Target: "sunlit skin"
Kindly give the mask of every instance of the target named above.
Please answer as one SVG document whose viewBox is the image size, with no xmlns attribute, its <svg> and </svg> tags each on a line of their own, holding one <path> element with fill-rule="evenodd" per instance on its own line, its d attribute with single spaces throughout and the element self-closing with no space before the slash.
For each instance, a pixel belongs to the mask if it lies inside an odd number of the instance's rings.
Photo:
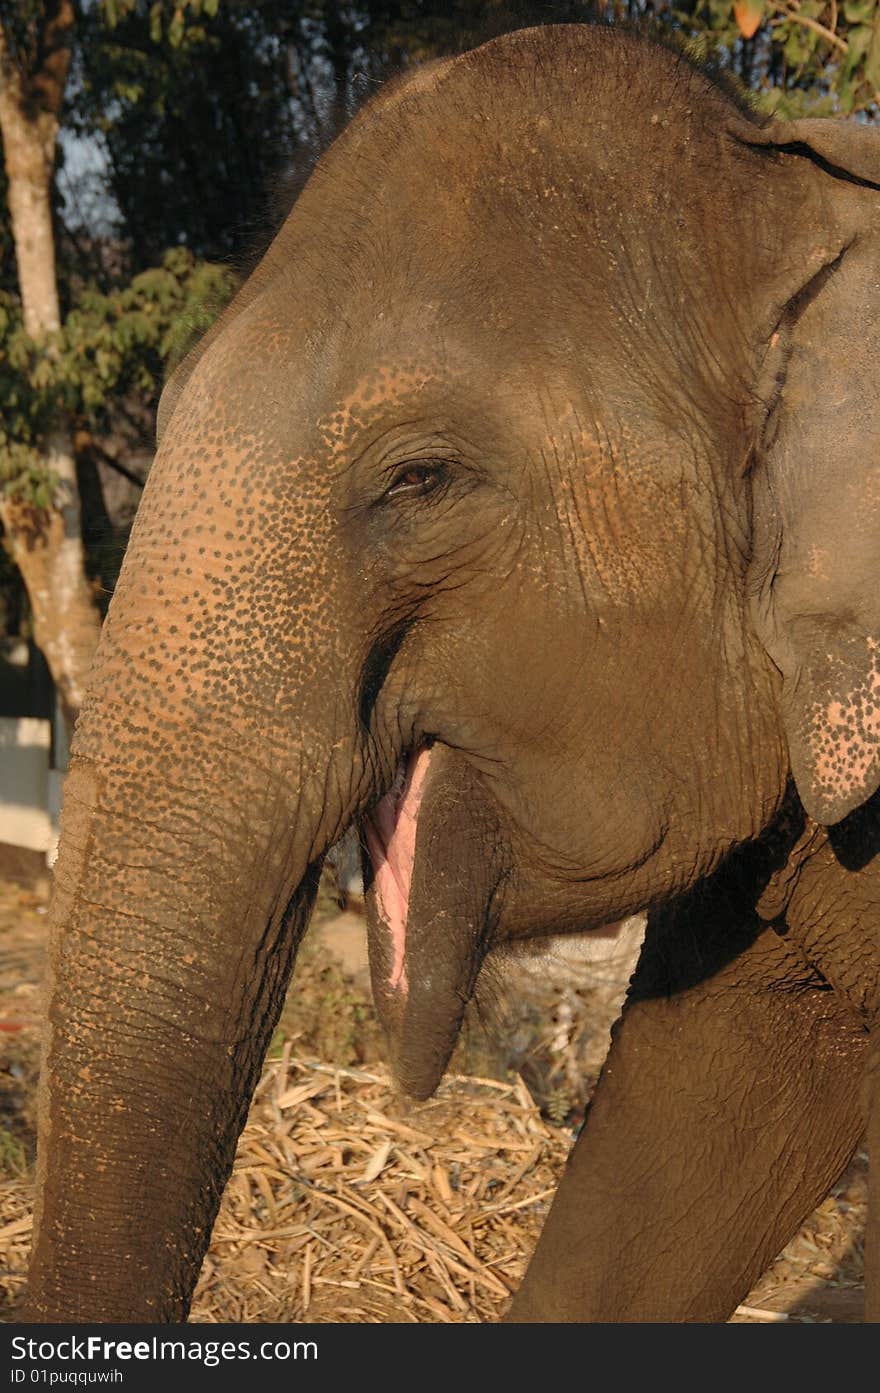
<svg viewBox="0 0 880 1393">
<path fill-rule="evenodd" d="M 860 1095 L 866 1041 L 880 1002 L 877 665 L 880 496 L 876 487 L 880 137 L 833 122 L 764 126 L 678 55 L 609 29 L 563 26 L 522 32 L 426 69 L 378 95 L 325 155 L 273 245 L 230 309 L 168 383 L 160 412 L 160 440 L 76 735 L 58 866 L 40 1126 L 40 1205 L 29 1309 L 40 1319 L 177 1320 L 183 1318 L 328 849 L 353 825 L 365 846 L 371 979 L 398 1083 L 418 1099 L 437 1087 L 486 957 L 547 933 L 592 932 L 636 910 L 650 912 L 645 948 L 601 1083 L 511 1316 L 518 1320 L 723 1320 L 842 1170 L 866 1127 Z"/>
</svg>

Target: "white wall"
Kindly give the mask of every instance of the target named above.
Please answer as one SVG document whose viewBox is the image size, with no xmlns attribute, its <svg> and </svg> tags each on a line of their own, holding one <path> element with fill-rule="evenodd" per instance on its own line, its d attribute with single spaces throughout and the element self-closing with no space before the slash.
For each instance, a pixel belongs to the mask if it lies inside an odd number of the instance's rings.
<svg viewBox="0 0 880 1393">
<path fill-rule="evenodd" d="M 50 852 L 56 841 L 56 827 L 50 808 L 57 818 L 58 779 L 49 766 L 51 740 L 50 721 L 32 717 L 0 717 L 0 841 L 35 851 Z"/>
</svg>

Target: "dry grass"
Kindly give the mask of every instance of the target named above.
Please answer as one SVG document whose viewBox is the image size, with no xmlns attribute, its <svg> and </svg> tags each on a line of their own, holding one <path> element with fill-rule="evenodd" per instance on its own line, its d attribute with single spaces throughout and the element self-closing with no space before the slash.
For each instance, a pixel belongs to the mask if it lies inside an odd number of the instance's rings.
<svg viewBox="0 0 880 1393">
<path fill-rule="evenodd" d="M 196 1294 L 192 1319 L 199 1322 L 451 1322 L 495 1320 L 506 1306 L 536 1238 L 571 1140 L 570 1133 L 545 1123 L 524 1085 L 456 1076 L 447 1079 L 429 1103 L 405 1106 L 396 1098 L 385 1071 L 341 1069 L 297 1057 L 287 1045 L 280 1059 L 267 1065 L 257 1091 Z M 23 1289 L 31 1232 L 32 1185 L 21 1178 L 0 1186 L 0 1287 L 13 1309 Z"/>
<path fill-rule="evenodd" d="M 525 1268 L 607 1046 L 608 1034 L 638 949 L 638 925 L 590 961 L 575 942 L 552 944 L 552 954 L 500 964 L 480 1015 L 495 1025 L 487 1037 L 473 1020 L 453 1062 L 456 1070 L 425 1105 L 405 1105 L 396 1097 L 379 1057 L 381 1038 L 359 970 L 337 956 L 340 922 L 329 917 L 304 952 L 276 1042 L 258 1088 L 196 1294 L 192 1319 L 201 1322 L 468 1322 L 497 1320 Z M 0 885 L 0 1056 L 0 1317 L 12 1318 L 23 1291 L 31 1233 L 34 1086 L 39 1038 L 39 992 L 45 924 L 40 905 Z M 752 1291 L 734 1322 L 853 1321 L 860 1318 L 866 1160 L 863 1152 Z"/>
<path fill-rule="evenodd" d="M 193 1319 L 211 1321 L 460 1322 L 493 1320 L 507 1304 L 538 1231 L 571 1138 L 544 1122 L 524 1086 L 459 1077 L 446 1080 L 433 1100 L 405 1108 L 396 1099 L 385 1070 L 341 1070 L 287 1055 L 264 1073 L 196 1295 Z"/>
</svg>

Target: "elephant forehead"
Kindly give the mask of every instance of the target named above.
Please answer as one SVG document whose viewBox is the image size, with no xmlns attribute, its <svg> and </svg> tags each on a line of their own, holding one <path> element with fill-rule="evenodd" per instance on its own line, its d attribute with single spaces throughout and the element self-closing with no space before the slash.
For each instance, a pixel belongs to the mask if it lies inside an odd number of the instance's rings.
<svg viewBox="0 0 880 1393">
<path fill-rule="evenodd" d="M 265 293 L 237 314 L 199 360 L 184 388 L 167 435 L 174 449 L 190 449 L 196 444 L 208 445 L 215 451 L 229 445 L 273 453 L 282 442 L 290 445 L 292 424 L 302 419 L 312 383 L 308 370 L 310 358 L 304 349 L 316 331 L 292 296 L 282 296 L 277 290 L 272 297 Z"/>
<path fill-rule="evenodd" d="M 320 415 L 317 421 L 317 435 L 328 454 L 334 456 L 355 447 L 371 429 L 388 418 L 391 411 L 405 407 L 418 409 L 420 397 L 429 389 L 441 388 L 444 384 L 444 375 L 438 366 L 413 358 L 409 360 L 379 362 L 371 366 L 358 377 L 353 387 L 342 395 L 330 410 Z"/>
<path fill-rule="evenodd" d="M 360 433 L 397 405 L 410 404 L 427 388 L 444 384 L 445 329 L 443 307 L 423 297 L 401 294 L 391 308 L 367 285 L 360 285 L 344 315 L 331 300 L 328 275 L 321 294 L 305 309 L 298 287 L 276 282 L 236 317 L 198 363 L 180 398 L 169 433 L 177 450 L 195 447 L 219 463 L 231 446 L 239 452 L 239 471 L 255 464 L 270 479 L 278 459 L 289 460 L 294 453 L 315 469 L 309 486 L 327 495 L 327 465 Z"/>
</svg>

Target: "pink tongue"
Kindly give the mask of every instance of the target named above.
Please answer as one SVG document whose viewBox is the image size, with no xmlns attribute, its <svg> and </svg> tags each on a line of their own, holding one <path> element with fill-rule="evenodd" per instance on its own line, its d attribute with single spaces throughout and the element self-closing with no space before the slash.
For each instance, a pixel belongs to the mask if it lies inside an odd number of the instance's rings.
<svg viewBox="0 0 880 1393">
<path fill-rule="evenodd" d="M 430 749 L 424 748 L 409 756 L 399 767 L 391 790 L 377 805 L 365 821 L 364 828 L 374 874 L 374 888 L 378 911 L 390 933 L 392 953 L 389 987 L 406 993 L 408 986 L 405 967 L 406 927 L 415 854 L 416 826 L 424 781 L 431 755 Z"/>
</svg>

